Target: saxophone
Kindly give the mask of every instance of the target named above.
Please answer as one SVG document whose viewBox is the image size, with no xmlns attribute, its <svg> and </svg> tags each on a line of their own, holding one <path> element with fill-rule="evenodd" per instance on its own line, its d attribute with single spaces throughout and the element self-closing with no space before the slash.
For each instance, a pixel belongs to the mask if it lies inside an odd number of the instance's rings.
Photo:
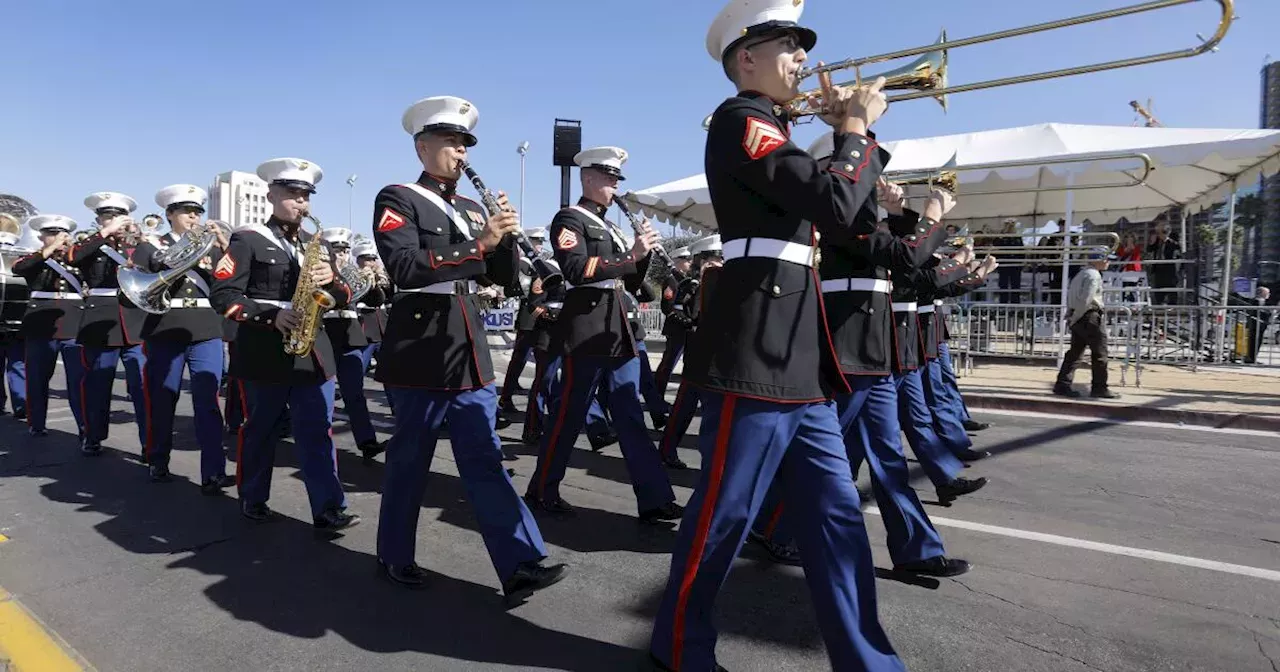
<svg viewBox="0 0 1280 672">
<path fill-rule="evenodd" d="M 334 297 L 313 283 L 309 269 L 321 261 L 325 248 L 319 234 L 322 229 L 320 221 L 305 211 L 303 217 L 312 222 L 316 227 L 316 231 L 306 245 L 300 264 L 300 271 L 292 303 L 292 309 L 300 315 L 299 325 L 285 336 L 284 349 L 286 353 L 299 357 L 305 357 L 311 354 L 319 327 L 322 314 L 337 304 Z"/>
</svg>

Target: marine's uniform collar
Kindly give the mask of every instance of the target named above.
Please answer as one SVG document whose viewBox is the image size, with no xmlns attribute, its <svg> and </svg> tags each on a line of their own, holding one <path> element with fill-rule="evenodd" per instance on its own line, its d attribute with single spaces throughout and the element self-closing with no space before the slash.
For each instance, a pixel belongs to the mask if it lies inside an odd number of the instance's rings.
<svg viewBox="0 0 1280 672">
<path fill-rule="evenodd" d="M 790 117 L 786 107 L 776 103 L 766 95 L 757 91 L 751 90 L 744 90 L 739 92 L 739 96 L 745 98 L 753 100 L 762 105 L 770 107 L 773 115 L 780 123 L 783 128 L 787 128 L 790 123 Z"/>
<path fill-rule="evenodd" d="M 586 197 L 581 197 L 578 202 L 578 205 L 595 215 L 603 219 L 608 210 L 608 206 L 600 204 Z"/>
<path fill-rule="evenodd" d="M 267 228 L 273 232 L 278 232 L 282 239 L 288 240 L 296 242 L 299 238 L 301 228 L 300 223 L 296 224 L 286 222 L 272 215 L 266 223 Z"/>
<path fill-rule="evenodd" d="M 456 195 L 457 182 L 455 180 L 438 177 L 424 171 L 420 176 L 417 183 L 431 191 L 439 195 L 450 203 Z"/>
</svg>

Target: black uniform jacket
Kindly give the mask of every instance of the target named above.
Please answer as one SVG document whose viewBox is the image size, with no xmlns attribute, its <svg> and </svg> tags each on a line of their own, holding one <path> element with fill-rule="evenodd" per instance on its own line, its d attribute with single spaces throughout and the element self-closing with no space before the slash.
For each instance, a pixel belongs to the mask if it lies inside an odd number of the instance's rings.
<svg viewBox="0 0 1280 672">
<path fill-rule="evenodd" d="M 373 311 L 366 308 L 362 310 L 361 305 L 367 306 L 371 304 L 379 307 L 385 300 L 385 292 L 382 288 L 375 286 L 359 299 L 355 305 L 349 305 L 341 309 L 334 309 L 324 314 L 324 326 L 336 354 L 340 354 L 350 350 L 363 348 L 371 342 L 368 338 L 362 316 L 365 310 Z"/>
<path fill-rule="evenodd" d="M 662 334 L 670 339 L 676 339 L 683 338 L 691 327 L 692 322 L 689 309 L 685 304 L 686 301 L 696 300 L 696 296 L 686 296 L 691 286 L 696 290 L 696 282 L 680 282 L 673 273 L 666 280 L 660 305 L 661 310 L 665 317 Z"/>
<path fill-rule="evenodd" d="M 812 157 L 790 140 L 788 122 L 782 110 L 761 94 L 745 92 L 727 100 L 714 112 L 708 134 L 705 159 L 706 176 L 726 259 L 715 293 L 709 296 L 700 319 L 699 339 L 717 344 L 706 361 L 686 362 L 683 375 L 697 386 L 714 391 L 785 403 L 822 401 L 850 389 L 840 371 L 823 310 L 817 271 L 809 264 L 762 256 L 736 256 L 753 251 L 752 240 L 765 239 L 754 250 L 787 242 L 799 247 L 816 245 L 815 229 L 837 240 L 874 231 L 876 219 L 865 205 L 875 194 L 875 184 L 889 156 L 871 137 L 836 134 L 831 167 L 824 171 Z"/>
<path fill-rule="evenodd" d="M 722 271 L 722 267 L 711 267 L 701 271 L 696 283 L 686 283 L 686 287 L 697 287 L 697 294 L 687 299 L 686 307 L 692 320 L 687 336 L 686 347 L 683 357 L 684 361 L 684 368 L 689 369 L 691 362 L 702 363 L 708 361 L 711 355 L 719 345 L 713 342 L 703 345 L 699 335 L 698 323 L 700 316 L 707 305 L 708 297 L 712 295 Z"/>
<path fill-rule="evenodd" d="M 554 340 L 553 336 L 556 331 L 555 327 L 560 311 L 563 307 L 567 288 L 562 283 L 556 287 L 534 295 L 531 289 L 527 299 L 534 322 L 532 347 L 536 350 L 543 352 L 559 351 L 559 344 Z"/>
<path fill-rule="evenodd" d="M 566 282 L 571 285 L 556 323 L 554 338 L 560 339 L 565 354 L 571 356 L 630 357 L 637 355 L 634 339 L 622 293 L 639 289 L 647 271 L 651 254 L 639 260 L 615 240 L 605 219 L 607 207 L 584 198 L 575 206 L 560 210 L 553 219 L 548 234 Z M 614 288 L 584 286 L 599 282 L 614 282 Z"/>
<path fill-rule="evenodd" d="M 456 183 L 422 173 L 416 186 L 432 196 L 425 196 L 410 185 L 385 186 L 376 197 L 374 212 L 374 237 L 390 278 L 396 287 L 379 356 L 376 379 L 387 385 L 437 390 L 473 390 L 492 383 L 495 377 L 484 325 L 470 280 L 510 286 L 518 267 L 518 251 L 509 237 L 495 249 L 487 249 L 475 240 L 488 218 L 480 204 L 455 194 Z M 423 293 L 424 288 L 451 293 Z"/>
<path fill-rule="evenodd" d="M 895 277 L 892 295 L 893 302 L 901 307 L 907 304 L 915 304 L 916 310 L 895 310 L 894 315 L 896 356 L 894 366 L 894 373 L 902 373 L 917 369 L 922 362 L 937 357 L 936 327 L 941 319 L 934 302 L 935 297 L 956 295 L 980 286 L 984 281 L 966 267 L 950 259 L 942 260 L 934 258 L 917 270 Z M 919 313 L 919 308 L 927 306 L 925 313 Z"/>
<path fill-rule="evenodd" d="M 147 315 L 142 332 L 143 339 L 190 344 L 207 340 L 223 338 L 225 320 L 212 307 L 208 294 L 212 291 L 214 267 L 224 253 L 215 246 L 205 258 L 169 288 L 170 310 L 162 315 Z M 171 233 L 159 238 L 160 248 L 148 241 L 141 242 L 133 253 L 132 260 L 135 267 L 155 274 L 169 269 L 155 257 L 161 249 L 167 249 L 178 241 Z M 191 276 L 199 278 L 200 282 L 192 281 Z"/>
<path fill-rule="evenodd" d="M 855 236 L 842 242 L 824 236 L 821 241 L 822 259 L 819 272 L 823 282 L 823 302 L 841 370 L 848 375 L 888 375 L 891 371 L 894 346 L 894 335 L 890 287 L 890 280 L 898 275 L 906 276 L 933 258 L 932 254 L 946 239 L 945 227 L 921 218 L 917 213 L 906 209 L 902 215 L 890 218 L 896 226 L 917 227 L 907 236 L 894 236 L 887 223 L 879 225 L 874 232 Z"/>
<path fill-rule="evenodd" d="M 386 329 L 387 313 L 385 306 L 390 303 L 390 299 L 393 294 L 393 289 L 388 287 L 379 287 L 380 295 L 373 295 L 373 291 L 358 301 L 356 307 L 366 343 L 373 344 L 381 343 Z M 372 298 L 379 298 L 378 303 L 371 303 Z"/>
<path fill-rule="evenodd" d="M 259 383 L 300 385 L 317 384 L 336 375 L 335 352 L 322 325 L 317 329 L 312 352 L 308 357 L 296 357 L 284 352 L 284 335 L 275 327 L 275 318 L 281 309 L 292 301 L 301 270 L 300 263 L 313 234 L 301 230 L 296 241 L 289 241 L 284 232 L 286 225 L 273 217 L 264 225 L 243 226 L 232 233 L 228 249 L 215 268 L 211 299 L 215 310 L 237 325 L 228 374 L 238 379 Z M 351 292 L 334 269 L 334 281 L 322 288 L 333 297 L 338 308 L 346 307 Z M 334 256 L 331 249 L 329 255 L 331 268 Z"/>
<path fill-rule="evenodd" d="M 37 252 L 14 261 L 11 271 L 27 281 L 29 292 L 49 292 L 58 295 L 53 298 L 29 298 L 21 328 L 21 335 L 28 339 L 74 339 L 78 334 L 81 316 L 82 298 L 74 286 L 70 283 L 48 263 L 41 253 Z M 82 283 L 80 270 L 55 256 L 49 260 L 62 268 Z"/>
<path fill-rule="evenodd" d="M 634 291 L 628 291 L 624 299 L 628 318 L 632 331 L 633 337 L 638 344 L 645 340 L 647 333 L 640 316 L 641 304 L 648 303 L 658 300 L 659 296 L 656 287 L 652 282 L 641 282 L 641 286 Z"/>
<path fill-rule="evenodd" d="M 118 295 L 118 282 L 116 274 L 121 265 L 114 254 L 127 261 L 130 252 L 116 249 L 113 244 L 99 233 L 93 233 L 80 243 L 71 246 L 67 254 L 67 262 L 80 268 L 84 282 L 85 295 L 82 305 L 82 313 L 77 341 L 82 345 L 97 348 L 130 346 L 141 343 L 143 329 L 147 314 L 125 302 Z"/>
</svg>

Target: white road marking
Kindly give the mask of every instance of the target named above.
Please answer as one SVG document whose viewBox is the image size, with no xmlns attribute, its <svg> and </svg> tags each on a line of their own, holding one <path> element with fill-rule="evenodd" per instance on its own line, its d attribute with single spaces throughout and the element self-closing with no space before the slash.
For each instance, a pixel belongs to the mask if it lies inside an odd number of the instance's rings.
<svg viewBox="0 0 1280 672">
<path fill-rule="evenodd" d="M 1000 415 L 1065 420 L 1081 423 L 1099 423 L 1161 429 L 1173 429 L 1249 436 L 1272 437 L 1280 436 L 1280 433 L 1262 430 L 1238 428 L 1221 428 L 1195 425 L 1142 421 L 1128 421 L 1120 419 L 1029 411 L 988 409 L 976 407 L 970 410 L 978 415 Z"/>
<path fill-rule="evenodd" d="M 930 516 L 930 520 L 937 526 L 950 527 L 1027 540 L 1167 563 L 1280 582 L 1280 571 L 1259 568 L 1144 549 L 1121 546 L 1068 537 L 940 517 Z M 876 515 L 881 515 L 878 507 L 869 506 L 864 511 Z"/>
<path fill-rule="evenodd" d="M 394 430 L 396 425 L 379 420 L 371 419 L 371 424 L 376 428 L 388 430 Z M 350 422 L 349 416 L 343 413 L 334 412 L 333 419 L 336 421 Z"/>
</svg>

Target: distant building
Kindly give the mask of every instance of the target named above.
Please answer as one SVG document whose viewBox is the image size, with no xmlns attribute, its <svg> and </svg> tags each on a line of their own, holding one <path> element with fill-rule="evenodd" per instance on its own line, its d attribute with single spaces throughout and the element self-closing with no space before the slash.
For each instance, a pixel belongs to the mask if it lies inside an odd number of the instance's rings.
<svg viewBox="0 0 1280 672">
<path fill-rule="evenodd" d="M 1272 176 L 1263 180 L 1264 221 L 1258 228 L 1253 242 L 1256 250 L 1255 259 L 1259 261 L 1280 262 L 1280 176 Z M 1260 127 L 1270 129 L 1280 129 L 1280 62 L 1272 62 L 1263 67 L 1261 75 L 1261 112 Z M 1259 264 L 1257 267 L 1259 278 L 1263 283 L 1274 283 L 1280 280 L 1280 267 L 1275 264 Z"/>
<path fill-rule="evenodd" d="M 255 174 L 238 171 L 230 171 L 216 176 L 208 191 L 210 196 L 208 211 L 209 218 L 225 221 L 234 229 L 249 224 L 264 224 L 271 217 L 271 208 L 267 200 L 267 184 Z"/>
</svg>

